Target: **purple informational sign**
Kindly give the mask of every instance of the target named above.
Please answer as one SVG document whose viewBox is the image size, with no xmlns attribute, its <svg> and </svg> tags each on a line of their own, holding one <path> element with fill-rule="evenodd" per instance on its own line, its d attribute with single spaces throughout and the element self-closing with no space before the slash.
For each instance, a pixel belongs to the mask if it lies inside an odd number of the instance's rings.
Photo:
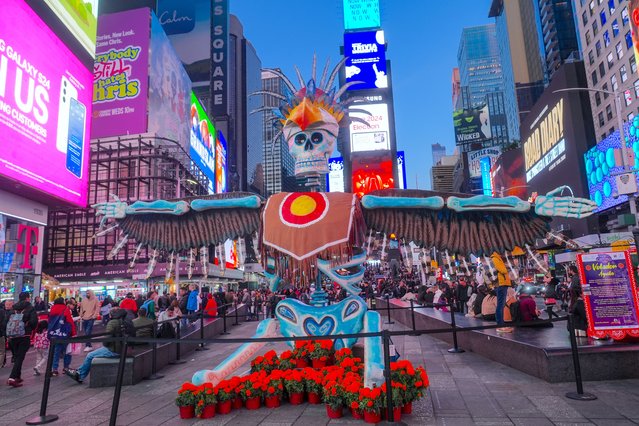
<svg viewBox="0 0 639 426">
<path fill-rule="evenodd" d="M 589 324 L 589 334 L 594 335 L 606 334 L 612 332 L 620 333 L 625 337 L 625 330 L 639 330 L 639 318 L 637 308 L 637 299 L 634 275 L 632 274 L 630 258 L 628 252 L 608 252 L 605 253 L 582 254 L 578 256 L 582 286 Z M 621 337 L 613 334 L 613 338 Z"/>
<path fill-rule="evenodd" d="M 99 16 L 96 55 L 94 67 L 93 122 L 91 138 L 99 138 L 143 133 L 147 132 L 147 108 L 149 65 L 150 19 L 150 9 L 143 8 L 123 12 Z"/>
<path fill-rule="evenodd" d="M 89 157 L 89 134 L 91 119 L 91 71 L 84 66 L 23 0 L 3 0 L 0 14 L 0 175 L 16 181 L 77 206 L 85 207 L 87 203 Z"/>
</svg>

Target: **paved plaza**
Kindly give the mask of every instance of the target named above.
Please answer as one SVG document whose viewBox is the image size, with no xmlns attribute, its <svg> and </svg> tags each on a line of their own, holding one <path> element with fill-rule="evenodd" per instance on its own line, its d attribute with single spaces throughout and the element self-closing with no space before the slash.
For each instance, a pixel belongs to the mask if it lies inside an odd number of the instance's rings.
<svg viewBox="0 0 639 426">
<path fill-rule="evenodd" d="M 550 384 L 472 353 L 449 354 L 447 344 L 428 336 L 415 337 L 408 336 L 394 338 L 394 342 L 402 357 L 426 366 L 431 384 L 427 397 L 415 405 L 413 415 L 401 419 L 411 425 L 580 425 L 611 425 L 618 426 L 639 424 L 639 380 L 593 382 L 585 384 L 586 391 L 596 394 L 599 399 L 591 402 L 572 401 L 563 397 L 564 392 L 574 390 L 574 383 Z M 280 426 L 289 425 L 365 424 L 348 416 L 340 420 L 328 421 L 323 405 L 283 406 L 277 409 L 262 409 L 255 411 L 240 410 L 205 421 L 180 420 L 174 401 L 177 389 L 197 370 L 213 366 L 239 345 L 236 344 L 215 344 L 207 351 L 194 353 L 187 357 L 187 364 L 167 367 L 161 371 L 165 378 L 123 388 L 117 425 L 184 425 L 199 424 Z M 108 425 L 114 388 L 90 389 L 87 383 L 80 385 L 63 376 L 52 379 L 48 413 L 60 415 L 60 420 L 52 424 L 69 425 Z M 32 377 L 35 356 L 31 351 L 26 359 L 23 374 L 25 386 L 15 389 L 4 385 L 9 373 L 9 368 L 0 369 L 0 425 L 24 425 L 26 420 L 38 414 L 44 376 Z M 245 323 L 232 329 L 232 337 L 251 336 L 257 323 Z M 279 351 L 285 347 L 281 344 L 267 346 L 263 351 L 273 348 Z M 73 368 L 81 363 L 81 355 L 73 359 Z M 248 366 L 238 373 L 248 370 Z"/>
</svg>

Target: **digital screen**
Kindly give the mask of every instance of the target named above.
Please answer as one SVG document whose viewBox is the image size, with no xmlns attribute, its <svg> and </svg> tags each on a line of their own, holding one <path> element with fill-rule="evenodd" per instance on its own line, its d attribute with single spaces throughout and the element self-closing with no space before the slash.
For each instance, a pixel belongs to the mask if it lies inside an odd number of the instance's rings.
<svg viewBox="0 0 639 426">
<path fill-rule="evenodd" d="M 88 137 L 89 133 L 92 89 L 92 74 L 57 37 L 23 0 L 5 0 L 0 15 L 0 153 L 0 174 L 77 206 L 85 207 L 87 203 L 89 152 Z M 68 161 L 68 150 L 73 151 Z"/>
<path fill-rule="evenodd" d="M 327 192 L 345 192 L 344 169 L 344 161 L 342 157 L 332 157 L 328 162 L 329 172 L 326 177 L 326 186 Z M 397 151 L 398 183 L 397 188 L 402 189 L 406 189 L 406 180 L 405 157 L 404 151 Z"/>
<path fill-rule="evenodd" d="M 522 199 L 527 199 L 527 187 L 525 183 L 525 173 L 523 156 L 520 149 L 515 149 L 503 152 L 497 159 L 492 159 L 491 173 L 493 184 L 493 194 L 501 197 L 503 192 L 503 196 L 516 196 Z"/>
<path fill-rule="evenodd" d="M 385 153 L 380 155 L 353 158 L 352 165 L 352 191 L 360 198 L 369 193 L 376 190 L 392 188 L 396 188 L 393 176 L 393 162 L 389 153 Z"/>
<path fill-rule="evenodd" d="M 490 115 L 488 105 L 478 108 L 472 108 L 453 111 L 453 121 L 455 133 L 456 143 L 458 145 L 468 144 L 476 142 L 480 142 L 491 138 L 491 133 Z"/>
<path fill-rule="evenodd" d="M 150 10 L 145 8 L 104 15 L 99 17 L 96 55 L 94 67 L 93 107 L 93 123 L 91 131 L 91 138 L 102 138 L 147 132 L 147 109 L 149 70 Z M 166 92 L 170 91 L 170 80 L 166 85 Z"/>
<path fill-rule="evenodd" d="M 484 158 L 490 158 L 494 159 L 498 158 L 501 154 L 501 148 L 497 147 L 493 147 L 489 148 L 486 148 L 479 150 L 467 152 L 468 162 L 469 177 L 473 178 L 482 177 L 481 160 Z"/>
<path fill-rule="evenodd" d="M 97 21 L 99 0 L 43 0 L 47 5 L 56 15 L 92 57 L 95 55 L 96 47 Z"/>
<path fill-rule="evenodd" d="M 491 157 L 483 157 L 480 161 L 482 184 L 483 194 L 486 195 L 492 196 L 492 187 L 491 172 L 490 174 L 491 168 Z"/>
<path fill-rule="evenodd" d="M 566 159 L 566 142 L 564 134 L 564 99 L 560 98 L 553 106 L 547 105 L 537 117 L 531 128 L 529 136 L 522 142 L 526 171 L 526 181 L 530 182 L 545 169 L 551 170 L 555 168 Z"/>
<path fill-rule="evenodd" d="M 382 88 L 388 88 L 388 81 L 386 65 L 384 32 L 382 30 L 374 31 L 347 33 L 344 34 L 344 55 L 347 59 L 345 65 L 345 73 L 346 83 L 358 81 L 363 83 L 352 85 L 348 90 L 356 90 Z"/>
<path fill-rule="evenodd" d="M 227 145 L 226 141 L 222 132 L 218 130 L 217 132 L 216 145 L 216 167 L 215 171 L 216 177 L 216 193 L 223 193 L 228 191 L 227 184 Z"/>
<path fill-rule="evenodd" d="M 347 30 L 351 30 L 367 28 L 373 28 L 380 27 L 381 24 L 380 19 L 379 0 L 343 0 L 344 14 L 344 28 Z"/>
<path fill-rule="evenodd" d="M 405 155 L 404 151 L 397 151 L 397 162 L 398 178 L 398 182 L 397 189 L 406 189 L 407 185 L 406 180 Z"/>
<path fill-rule="evenodd" d="M 214 185 L 216 181 L 215 166 L 216 138 L 216 130 L 194 93 L 192 91 L 191 95 L 190 118 L 191 116 L 190 128 L 190 142 L 189 153 L 191 158 Z"/>
<path fill-rule="evenodd" d="M 366 121 L 368 125 L 355 121 L 349 125 L 351 142 L 351 152 L 357 152 L 383 150 L 390 150 L 390 130 L 388 110 L 387 104 L 383 103 L 379 104 L 369 104 L 367 105 L 357 104 L 356 108 L 368 111 L 371 114 L 366 114 L 358 112 L 349 112 L 349 116 L 361 118 Z"/>
</svg>

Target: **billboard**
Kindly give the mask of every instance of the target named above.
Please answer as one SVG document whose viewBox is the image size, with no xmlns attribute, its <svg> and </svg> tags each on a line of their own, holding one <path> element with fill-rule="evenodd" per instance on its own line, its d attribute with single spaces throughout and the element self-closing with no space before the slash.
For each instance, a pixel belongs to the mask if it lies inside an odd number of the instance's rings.
<svg viewBox="0 0 639 426">
<path fill-rule="evenodd" d="M 380 103 L 378 104 L 366 104 L 368 105 L 357 104 L 355 108 L 367 111 L 370 114 L 366 114 L 359 112 L 349 112 L 349 116 L 356 117 L 363 119 L 368 123 L 368 125 L 358 122 L 353 122 L 349 125 L 351 144 L 351 152 L 357 152 L 383 150 L 390 150 L 390 123 L 387 103 Z"/>
<path fill-rule="evenodd" d="M 488 105 L 478 108 L 472 108 L 453 111 L 453 122 L 454 126 L 456 143 L 457 145 L 468 144 L 476 142 L 480 142 L 491 138 L 491 132 L 490 117 Z"/>
<path fill-rule="evenodd" d="M 364 195 L 373 191 L 382 189 L 395 188 L 395 182 L 393 176 L 393 162 L 390 151 L 364 155 L 362 156 L 353 156 L 352 161 L 352 190 L 360 199 Z"/>
<path fill-rule="evenodd" d="M 5 0 L 0 15 L 0 152 L 0 175 L 17 181 L 77 206 L 86 207 L 87 196 L 89 161 L 89 134 L 91 119 L 91 73 L 58 38 L 23 0 Z"/>
<path fill-rule="evenodd" d="M 93 88 L 93 122 L 91 132 L 91 138 L 101 138 L 131 134 L 145 133 L 147 129 L 147 108 L 149 65 L 150 10 L 145 8 L 100 16 L 98 23 L 98 31 Z"/>
<path fill-rule="evenodd" d="M 191 99 L 190 114 L 191 118 L 189 154 L 191 158 L 208 178 L 215 189 L 216 176 L 215 171 L 216 133 L 215 128 L 194 93 L 191 93 Z"/>
<path fill-rule="evenodd" d="M 564 136 L 564 99 L 560 98 L 552 107 L 546 106 L 542 111 L 533 124 L 530 134 L 523 144 L 526 173 L 526 181 L 529 182 L 536 176 L 547 168 L 549 169 L 554 168 L 562 162 L 566 157 L 566 142 Z"/>
<path fill-rule="evenodd" d="M 493 194 L 496 196 L 516 196 L 523 199 L 528 199 L 525 180 L 524 159 L 520 149 L 513 149 L 502 153 L 498 158 L 494 158 L 492 163 L 491 172 L 493 187 Z"/>
<path fill-rule="evenodd" d="M 223 193 L 228 191 L 227 184 L 227 143 L 222 132 L 218 130 L 217 132 L 216 145 L 216 157 L 215 155 L 216 162 L 215 173 L 216 177 L 215 182 L 216 193 Z"/>
<path fill-rule="evenodd" d="M 405 158 L 405 151 L 397 151 L 397 160 L 398 180 L 397 189 L 406 189 L 407 185 L 406 177 Z"/>
<path fill-rule="evenodd" d="M 43 0 L 49 7 L 89 54 L 94 58 L 96 48 L 97 21 L 99 0 Z"/>
<path fill-rule="evenodd" d="M 376 28 L 381 26 L 380 17 L 379 0 L 343 0 L 344 18 L 344 28 L 347 30 L 353 30 L 367 28 Z"/>
<path fill-rule="evenodd" d="M 492 196 L 493 188 L 491 176 L 491 157 L 482 157 L 480 160 L 481 177 L 482 183 L 483 194 L 485 195 Z"/>
<path fill-rule="evenodd" d="M 189 143 L 189 135 L 188 130 L 190 103 L 191 82 L 180 60 L 163 30 L 156 16 L 151 13 L 150 58 L 149 91 L 148 104 L 148 126 L 147 131 L 161 137 L 177 141 L 185 150 Z"/>
<path fill-rule="evenodd" d="M 347 58 L 345 64 L 345 73 L 346 83 L 358 81 L 363 83 L 352 85 L 348 90 L 355 90 L 384 88 L 388 88 L 388 81 L 386 65 L 384 31 L 380 30 L 377 31 L 353 32 L 348 32 L 344 34 L 344 56 Z"/>
<path fill-rule="evenodd" d="M 344 167 L 344 161 L 342 157 L 334 157 L 329 159 L 328 164 L 329 168 L 329 172 L 326 176 L 326 188 L 327 192 L 345 192 Z M 397 151 L 398 183 L 396 187 L 400 189 L 406 189 L 405 151 Z"/>
<path fill-rule="evenodd" d="M 639 0 L 631 0 L 629 6 L 630 12 L 630 16 L 631 34 L 634 54 L 637 61 L 639 61 Z M 625 27 L 627 18 L 623 16 L 623 11 L 622 16 L 623 26 Z"/>
<path fill-rule="evenodd" d="M 229 0 L 215 0 L 213 5 L 212 16 L 212 27 L 210 57 L 211 57 L 210 90 L 211 99 L 210 104 L 210 113 L 215 117 L 222 117 L 228 114 L 228 99 L 230 91 L 228 87 L 229 57 Z"/>
<path fill-rule="evenodd" d="M 194 86 L 206 85 L 210 84 L 211 60 L 211 0 L 193 0 L 189 1 L 177 0 L 157 0 L 157 15 L 161 25 L 182 62 Z"/>
<path fill-rule="evenodd" d="M 495 159 L 501 155 L 501 148 L 497 147 L 492 147 L 474 151 L 471 151 L 467 153 L 468 162 L 469 178 L 477 178 L 482 177 L 482 173 L 481 162 L 483 158 Z"/>
</svg>

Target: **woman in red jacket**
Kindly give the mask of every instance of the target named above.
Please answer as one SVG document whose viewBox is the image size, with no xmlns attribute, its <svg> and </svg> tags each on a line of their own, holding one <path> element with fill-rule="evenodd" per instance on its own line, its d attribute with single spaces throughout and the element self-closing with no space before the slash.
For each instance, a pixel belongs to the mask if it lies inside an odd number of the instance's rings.
<svg viewBox="0 0 639 426">
<path fill-rule="evenodd" d="M 72 317 L 70 309 L 66 306 L 63 297 L 58 297 L 51 308 L 49 315 L 49 327 L 48 329 L 49 339 L 60 337 L 71 337 L 76 335 L 76 327 Z M 52 376 L 59 376 L 58 367 L 60 358 L 63 357 L 63 366 L 65 371 L 69 368 L 72 360 L 71 354 L 67 354 L 67 344 L 56 344 L 54 348 L 54 352 L 52 370 Z"/>
</svg>

